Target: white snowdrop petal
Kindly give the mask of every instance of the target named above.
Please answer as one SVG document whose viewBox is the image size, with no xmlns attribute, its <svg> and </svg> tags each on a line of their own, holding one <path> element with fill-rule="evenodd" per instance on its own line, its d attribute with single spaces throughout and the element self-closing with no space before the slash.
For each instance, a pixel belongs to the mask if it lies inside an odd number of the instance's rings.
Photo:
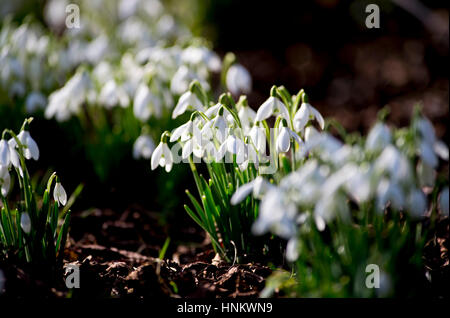
<svg viewBox="0 0 450 318">
<path fill-rule="evenodd" d="M 31 220 L 29 214 L 26 212 L 25 212 L 21 214 L 20 223 L 22 230 L 27 234 L 29 234 L 31 231 Z"/>
<path fill-rule="evenodd" d="M 254 182 L 250 182 L 248 183 L 243 185 L 238 188 L 237 188 L 230 201 L 232 205 L 234 205 L 238 204 L 244 200 L 251 192 L 252 194 Z"/>
<path fill-rule="evenodd" d="M 286 248 L 286 259 L 291 262 L 293 262 L 298 259 L 299 255 L 299 242 L 297 238 L 293 238 L 289 240 L 287 245 Z"/>
<path fill-rule="evenodd" d="M 3 139 L 0 142 L 0 165 L 7 166 L 9 165 L 10 161 L 10 148 L 7 141 Z"/>
<path fill-rule="evenodd" d="M 155 170 L 158 166 L 163 152 L 163 144 L 164 143 L 160 142 L 154 151 L 151 158 L 151 170 Z"/>
<path fill-rule="evenodd" d="M 260 107 L 257 111 L 255 118 L 255 122 L 259 122 L 268 118 L 273 114 L 274 108 L 275 98 L 273 97 L 269 97 Z"/>
</svg>

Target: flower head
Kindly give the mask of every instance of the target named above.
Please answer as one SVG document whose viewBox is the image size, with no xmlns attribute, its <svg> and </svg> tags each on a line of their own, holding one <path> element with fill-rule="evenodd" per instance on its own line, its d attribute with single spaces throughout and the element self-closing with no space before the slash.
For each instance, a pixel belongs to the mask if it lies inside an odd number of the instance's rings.
<svg viewBox="0 0 450 318">
<path fill-rule="evenodd" d="M 226 85 L 228 89 L 233 95 L 237 95 L 240 93 L 250 93 L 252 85 L 252 81 L 250 73 L 242 65 L 238 64 L 232 64 L 228 70 L 226 76 Z"/>
<path fill-rule="evenodd" d="M 151 168 L 152 170 L 156 169 L 159 165 L 165 168 L 166 172 L 170 172 L 172 168 L 173 162 L 173 158 L 172 153 L 167 144 L 163 139 L 158 146 L 157 146 L 152 155 L 151 160 Z"/>
<path fill-rule="evenodd" d="M 67 196 L 66 192 L 61 183 L 57 181 L 54 188 L 53 194 L 55 202 L 59 203 L 58 204 L 58 206 L 61 205 L 65 206 L 67 202 Z"/>
</svg>

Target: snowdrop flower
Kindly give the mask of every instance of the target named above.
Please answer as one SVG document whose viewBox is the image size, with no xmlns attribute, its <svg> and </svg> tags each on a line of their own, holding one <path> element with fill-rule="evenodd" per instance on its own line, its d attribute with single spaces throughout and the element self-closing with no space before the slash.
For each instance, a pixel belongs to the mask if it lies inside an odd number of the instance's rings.
<svg viewBox="0 0 450 318">
<path fill-rule="evenodd" d="M 279 127 L 279 131 L 278 136 L 276 142 L 277 151 L 281 153 L 284 153 L 289 151 L 290 147 L 291 139 L 295 140 L 299 145 L 302 145 L 303 143 L 299 136 L 289 128 L 287 127 L 281 126 L 283 127 Z"/>
<path fill-rule="evenodd" d="M 191 138 L 191 136 L 195 134 L 196 135 L 200 137 L 201 133 L 196 125 L 195 126 L 193 122 L 194 121 L 190 120 L 189 121 L 174 129 L 170 137 L 170 142 L 174 142 L 181 138 L 181 141 L 184 142 Z M 195 129 L 195 133 L 194 132 Z"/>
<path fill-rule="evenodd" d="M 441 211 L 445 216 L 449 216 L 449 188 L 447 187 L 443 189 L 439 196 L 439 206 Z"/>
<path fill-rule="evenodd" d="M 259 127 L 259 123 L 255 123 L 255 124 L 251 129 L 249 133 L 249 136 L 251 140 L 257 151 L 261 154 L 265 154 L 266 150 L 266 132 L 264 128 L 263 127 Z"/>
<path fill-rule="evenodd" d="M 333 220 L 338 214 L 344 220 L 348 219 L 350 215 L 350 211 L 348 206 L 346 202 L 346 198 L 341 192 L 336 192 L 331 194 L 327 194 L 321 197 L 318 201 L 314 209 L 314 214 L 316 218 L 319 217 L 326 222 Z"/>
<path fill-rule="evenodd" d="M 387 172 L 393 180 L 398 182 L 407 183 L 411 178 L 411 169 L 410 164 L 408 160 L 398 149 L 391 145 L 388 145 L 377 159 L 375 163 L 375 170 L 379 173 L 383 174 Z"/>
<path fill-rule="evenodd" d="M 172 114 L 172 118 L 174 119 L 179 116 L 186 112 L 189 109 L 199 110 L 199 111 L 203 110 L 203 106 L 201 102 L 194 93 L 189 90 L 189 91 L 186 92 L 180 97 L 178 102 L 174 109 Z"/>
<path fill-rule="evenodd" d="M 289 150 L 290 146 L 290 136 L 287 127 L 280 127 L 278 137 L 276 143 L 278 153 L 279 152 L 286 152 Z"/>
<path fill-rule="evenodd" d="M 47 101 L 45 96 L 39 92 L 31 92 L 28 96 L 25 102 L 25 106 L 27 113 L 33 113 L 40 109 L 44 109 L 47 105 Z"/>
<path fill-rule="evenodd" d="M 133 146 L 133 158 L 136 159 L 142 158 L 146 159 L 150 159 L 153 152 L 155 148 L 155 145 L 152 139 L 149 135 L 145 134 L 138 136 Z"/>
<path fill-rule="evenodd" d="M 124 108 L 128 106 L 130 101 L 128 95 L 124 89 L 120 86 L 112 79 L 107 81 L 105 85 L 101 89 L 99 97 L 99 102 L 104 105 L 109 109 L 117 105 L 119 105 Z"/>
<path fill-rule="evenodd" d="M 450 160 L 449 159 L 449 149 L 447 145 L 443 142 L 441 141 L 437 141 L 436 143 L 435 141 L 434 147 L 433 147 L 436 154 L 442 159 L 446 161 Z"/>
<path fill-rule="evenodd" d="M 248 167 L 249 162 L 250 163 L 254 163 L 254 164 L 257 170 L 259 167 L 259 157 L 253 145 L 254 144 L 251 144 L 245 143 L 245 156 L 244 160 L 240 165 L 239 163 L 239 168 L 241 171 L 245 171 Z"/>
<path fill-rule="evenodd" d="M 86 71 L 78 71 L 75 75 L 67 81 L 67 83 L 60 89 L 50 94 L 48 101 L 48 105 L 45 111 L 45 117 L 49 119 L 54 117 L 59 121 L 64 121 L 69 119 L 70 115 L 79 112 L 81 106 L 88 97 L 88 93 L 92 86 L 91 79 Z"/>
<path fill-rule="evenodd" d="M 147 121 L 152 114 L 159 116 L 161 113 L 161 101 L 155 96 L 151 92 L 147 85 L 141 84 L 138 88 L 135 95 L 133 105 L 133 111 L 136 117 L 142 121 Z"/>
<path fill-rule="evenodd" d="M 221 66 L 221 62 L 219 58 L 216 54 L 205 47 L 192 47 L 192 46 L 183 50 L 181 54 L 181 62 L 194 65 L 201 65 L 202 63 L 206 64 L 209 69 L 214 72 L 220 71 Z"/>
<path fill-rule="evenodd" d="M 227 134 L 228 126 L 227 121 L 224 116 L 220 114 L 220 111 L 212 121 L 212 130 L 214 133 L 214 135 L 220 143 L 223 143 L 226 138 L 227 138 Z"/>
<path fill-rule="evenodd" d="M 53 193 L 54 200 L 58 203 L 58 206 L 62 205 L 65 206 L 67 202 L 67 196 L 66 192 L 61 183 L 57 181 L 54 188 Z"/>
<path fill-rule="evenodd" d="M 189 86 L 189 82 L 191 81 L 193 77 L 190 73 L 188 68 L 184 65 L 182 65 L 173 76 L 171 80 L 171 84 L 170 89 L 173 93 L 177 94 L 181 94 L 187 90 Z"/>
<path fill-rule="evenodd" d="M 426 164 L 422 163 L 424 162 L 419 162 L 416 168 L 416 170 L 420 186 L 422 187 L 429 186 L 427 187 L 432 187 L 434 186 L 437 173 L 436 170 Z"/>
<path fill-rule="evenodd" d="M 216 154 L 216 161 L 218 162 L 223 158 L 226 153 L 229 153 L 233 155 L 236 155 L 236 162 L 237 164 L 241 164 L 244 162 L 245 158 L 245 143 L 239 138 L 233 135 L 229 135 L 221 145 L 218 150 Z"/>
<path fill-rule="evenodd" d="M 297 226 L 295 222 L 297 211 L 295 204 L 286 200 L 283 192 L 277 188 L 271 188 L 261 200 L 258 219 L 254 223 L 252 227 L 253 234 L 261 235 L 270 230 L 275 234 L 285 239 L 289 239 L 293 237 L 297 234 Z"/>
<path fill-rule="evenodd" d="M 172 153 L 167 144 L 165 141 L 161 141 L 154 151 L 151 158 L 151 169 L 154 170 L 160 165 L 160 166 L 165 168 L 166 172 L 170 172 L 172 168 L 173 164 L 173 158 Z"/>
<path fill-rule="evenodd" d="M 23 212 L 21 215 L 20 222 L 21 227 L 23 231 L 27 234 L 29 234 L 31 231 L 31 220 L 29 215 L 27 212 Z"/>
<path fill-rule="evenodd" d="M 227 88 L 233 95 L 237 95 L 241 93 L 250 93 L 252 86 L 252 81 L 250 73 L 242 65 L 238 64 L 232 64 L 228 70 L 226 76 L 226 84 Z"/>
<path fill-rule="evenodd" d="M 432 168 L 436 168 L 438 165 L 438 159 L 434 151 L 433 146 L 426 142 L 421 142 L 419 148 L 420 157 L 424 163 Z"/>
<path fill-rule="evenodd" d="M 318 123 L 321 129 L 323 130 L 324 128 L 325 123 L 323 118 L 319 111 L 308 103 L 303 102 L 300 108 L 294 116 L 293 121 L 293 125 L 294 129 L 298 132 L 303 130 L 310 119 L 315 119 Z"/>
<path fill-rule="evenodd" d="M 366 149 L 371 151 L 380 150 L 384 149 L 391 141 L 391 134 L 389 129 L 385 124 L 381 123 L 377 123 L 371 130 L 368 135 L 365 146 Z"/>
<path fill-rule="evenodd" d="M 31 136 L 28 131 L 24 130 L 22 130 L 17 136 L 20 142 L 24 147 L 23 152 L 25 158 L 29 160 L 29 159 L 33 158 L 34 160 L 38 160 L 39 158 L 39 149 L 36 142 L 34 140 Z M 9 143 L 10 147 L 14 148 L 18 146 L 15 139 L 11 138 L 8 143 Z"/>
<path fill-rule="evenodd" d="M 259 122 L 268 118 L 275 114 L 279 113 L 284 119 L 289 120 L 289 114 L 288 110 L 286 106 L 278 97 L 274 96 L 275 92 L 274 94 L 275 89 L 272 89 L 272 93 L 270 97 L 261 105 L 256 114 L 255 118 L 255 122 Z"/>
<path fill-rule="evenodd" d="M 293 262 L 297 260 L 299 256 L 299 241 L 298 239 L 294 237 L 289 240 L 286 247 L 286 259 L 291 262 Z"/>
<path fill-rule="evenodd" d="M 249 131 L 251 126 L 254 122 L 256 116 L 256 112 L 251 108 L 247 105 L 242 105 L 238 113 L 238 116 L 241 122 L 245 134 L 248 134 Z"/>
<path fill-rule="evenodd" d="M 372 177 L 372 170 L 370 166 L 359 166 L 355 174 L 350 177 L 345 186 L 349 193 L 357 203 L 361 203 L 366 202 L 369 200 L 373 190 L 371 181 Z"/>
<path fill-rule="evenodd" d="M 3 197 L 6 197 L 9 191 L 11 181 L 8 169 L 8 167 L 3 165 L 0 165 L 0 183 L 1 193 Z"/>
<path fill-rule="evenodd" d="M 6 140 L 2 139 L 0 142 L 0 165 L 5 166 L 9 166 L 10 162 L 10 148 L 8 143 Z"/>
<path fill-rule="evenodd" d="M 201 158 L 203 157 L 204 149 L 205 149 L 202 145 L 202 139 L 195 136 L 191 136 L 193 137 L 186 141 L 182 148 L 182 157 L 183 159 L 187 159 L 193 153 L 196 157 Z"/>
<path fill-rule="evenodd" d="M 255 198 L 260 198 L 270 189 L 275 187 L 262 177 L 258 176 L 253 180 L 237 188 L 231 199 L 231 204 L 236 205 L 243 201 L 251 192 Z"/>
<path fill-rule="evenodd" d="M 307 126 L 305 129 L 304 137 L 306 142 L 308 142 L 312 140 L 314 138 L 320 136 L 320 134 L 318 130 L 312 126 Z"/>
<path fill-rule="evenodd" d="M 425 195 L 422 190 L 418 189 L 413 189 L 409 194 L 407 198 L 407 205 L 408 211 L 414 219 L 415 218 L 420 218 L 424 217 L 427 207 L 427 201 Z"/>
<path fill-rule="evenodd" d="M 405 201 L 404 194 L 401 188 L 395 183 L 385 178 L 380 181 L 380 182 L 377 188 L 377 206 L 380 213 L 383 212 L 388 202 L 391 202 L 392 206 L 397 210 L 401 210 L 405 205 Z"/>
</svg>

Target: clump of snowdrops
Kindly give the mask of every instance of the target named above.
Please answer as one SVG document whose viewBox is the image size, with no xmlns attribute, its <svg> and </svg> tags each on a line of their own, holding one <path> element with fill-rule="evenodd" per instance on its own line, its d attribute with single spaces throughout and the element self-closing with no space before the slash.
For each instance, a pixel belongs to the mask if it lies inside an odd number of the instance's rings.
<svg viewBox="0 0 450 318">
<path fill-rule="evenodd" d="M 416 109 L 411 126 L 394 130 L 380 120 L 374 126 L 366 138 L 361 138 L 345 143 L 326 132 L 320 133 L 308 124 L 305 128 L 305 144 L 296 151 L 295 157 L 300 164 L 297 169 L 268 187 L 266 192 L 253 197 L 260 199 L 258 218 L 252 227 L 253 233 L 259 235 L 268 232 L 287 240 L 286 257 L 292 264 L 293 273 L 277 272 L 269 281 L 263 295 L 268 296 L 280 288 L 289 296 L 328 297 L 414 295 L 422 289 L 426 274 L 422 264 L 422 253 L 428 231 L 432 230 L 436 219 L 449 216 L 448 175 L 439 175 L 439 158 L 448 161 L 448 146 L 436 138 L 432 124 Z M 380 271 L 379 288 L 366 288 L 366 267 L 370 264 L 376 264 Z M 235 203 L 243 200 L 248 193 L 248 184 L 239 188 L 234 195 Z"/>
<path fill-rule="evenodd" d="M 68 200 L 66 192 L 60 181 L 59 176 L 54 173 L 49 177 L 46 188 L 41 198 L 35 193 L 26 164 L 26 160 L 39 160 L 39 149 L 37 144 L 30 134 L 29 128 L 32 118 L 25 120 L 18 134 L 9 129 L 4 129 L 0 143 L 0 185 L 1 189 L 0 248 L 4 257 L 13 259 L 25 263 L 54 266 L 61 263 L 69 226 L 70 212 L 67 208 L 73 203 L 74 197 Z M 17 181 L 20 194 L 20 199 L 13 193 L 13 181 Z"/>
<path fill-rule="evenodd" d="M 153 170 L 159 165 L 169 172 L 174 164 L 182 162 L 189 163 L 196 183 L 199 199 L 186 190 L 193 207 L 185 206 L 186 211 L 210 236 L 214 250 L 227 260 L 240 260 L 244 256 L 251 254 L 256 255 L 275 253 L 280 245 L 269 237 L 259 238 L 251 234 L 251 229 L 259 214 L 257 199 L 272 185 L 261 177 L 278 178 L 296 167 L 298 163 L 293 155 L 295 151 L 303 147 L 304 129 L 306 125 L 316 121 L 320 128 L 324 128 L 324 120 L 320 113 L 308 103 L 306 94 L 302 90 L 292 97 L 284 87 L 272 87 L 269 97 L 256 112 L 248 105 L 246 96 L 241 96 L 236 103 L 231 93 L 222 94 L 217 102 L 212 102 L 198 81 L 193 81 L 187 91 L 181 96 L 172 114 L 175 118 L 189 111 L 189 120 L 171 132 L 167 131 L 162 134 L 161 141 L 152 154 L 151 165 Z M 255 197 L 239 198 L 231 198 L 240 186 L 247 195 L 253 191 Z M 199 173 L 202 160 L 206 166 L 208 178 Z M 268 120 L 274 117 L 274 124 L 270 128 Z M 169 143 L 174 143 L 173 147 L 169 149 Z"/>
</svg>

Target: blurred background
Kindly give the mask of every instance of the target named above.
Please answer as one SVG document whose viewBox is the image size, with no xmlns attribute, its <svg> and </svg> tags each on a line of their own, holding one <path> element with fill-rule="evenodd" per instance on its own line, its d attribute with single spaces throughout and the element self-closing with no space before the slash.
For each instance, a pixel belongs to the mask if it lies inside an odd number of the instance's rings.
<svg viewBox="0 0 450 318">
<path fill-rule="evenodd" d="M 249 103 L 255 109 L 268 97 L 271 85 L 285 85 L 292 94 L 303 88 L 309 93 L 310 101 L 326 117 L 336 118 L 350 131 L 366 132 L 376 119 L 377 111 L 388 104 L 391 112 L 388 122 L 400 126 L 408 124 L 415 104 L 422 103 L 424 112 L 435 126 L 438 136 L 448 142 L 449 90 L 448 73 L 449 27 L 447 2 L 443 0 L 428 1 L 410 0 L 376 0 L 366 1 L 312 0 L 306 1 L 176 0 L 160 1 L 171 14 L 193 34 L 210 42 L 212 49 L 222 57 L 228 52 L 235 52 L 239 62 L 249 70 L 253 79 L 253 89 L 249 95 Z M 181 166 L 176 166 L 171 179 L 164 171 L 151 172 L 149 161 L 135 161 L 132 157 L 132 141 L 123 144 L 105 157 L 113 161 L 119 151 L 128 154 L 117 159 L 106 178 L 99 178 L 86 156 L 82 143 L 73 135 L 68 135 L 58 122 L 37 119 L 31 131 L 40 145 L 42 156 L 38 166 L 54 168 L 61 175 L 68 189 L 74 189 L 80 181 L 87 186 L 74 209 L 82 210 L 93 207 L 110 208 L 120 211 L 135 203 L 155 211 L 165 211 L 166 220 L 175 220 L 183 211 L 184 189 L 193 186 L 190 174 Z M 49 1 L 41 0 L 2 0 L 0 7 L 0 17 L 2 24 L 7 20 L 18 24 L 31 20 L 38 23 L 45 29 L 50 28 L 44 14 Z M 365 26 L 366 6 L 372 2 L 380 7 L 380 29 L 369 29 Z M 23 118 L 3 112 L 0 121 L 0 128 L 9 127 L 18 129 Z M 102 1 L 92 0 L 98 10 L 102 11 Z M 53 30 L 58 36 L 65 30 Z M 158 184 L 164 184 L 164 189 L 158 189 Z"/>
</svg>

